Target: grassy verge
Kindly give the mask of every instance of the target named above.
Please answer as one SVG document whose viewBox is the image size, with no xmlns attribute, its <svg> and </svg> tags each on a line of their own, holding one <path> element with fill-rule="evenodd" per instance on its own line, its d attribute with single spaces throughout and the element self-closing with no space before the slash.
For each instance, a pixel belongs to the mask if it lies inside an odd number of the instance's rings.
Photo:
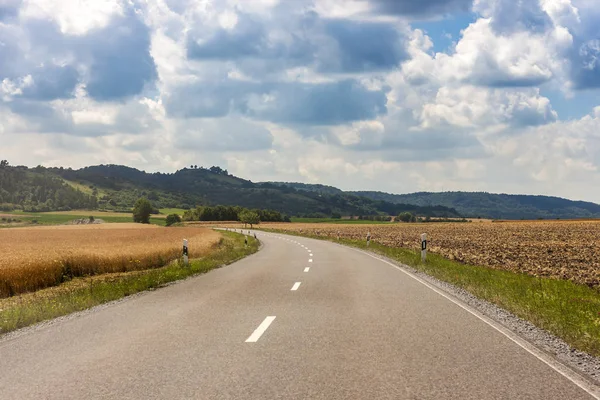
<svg viewBox="0 0 600 400">
<path fill-rule="evenodd" d="M 222 232 L 223 238 L 211 254 L 203 258 L 190 261 L 189 266 L 184 266 L 177 262 L 161 268 L 122 274 L 115 274 L 75 279 L 67 284 L 52 288 L 41 290 L 37 292 L 0 300 L 0 333 L 4 333 L 43 321 L 76 312 L 139 292 L 159 287 L 167 283 L 179 280 L 191 276 L 207 272 L 215 268 L 232 263 L 257 251 L 260 243 L 249 237 L 249 244 L 246 248 L 243 235 L 227 232 Z"/>
<path fill-rule="evenodd" d="M 421 263 L 419 251 L 403 248 L 395 248 L 372 243 L 368 250 L 393 259 L 436 278 L 464 289 L 481 299 L 486 300 L 503 308 L 545 330 L 561 338 L 571 346 L 596 356 L 600 356 L 600 291 L 589 287 L 564 280 L 542 278 L 479 266 L 463 264 L 432 253 L 428 254 L 426 263 Z M 365 241 L 348 240 L 342 239 L 340 243 L 367 250 Z M 338 242 L 332 238 L 303 235 L 317 239 L 323 239 Z M 283 234 L 293 234 L 277 230 Z"/>
</svg>

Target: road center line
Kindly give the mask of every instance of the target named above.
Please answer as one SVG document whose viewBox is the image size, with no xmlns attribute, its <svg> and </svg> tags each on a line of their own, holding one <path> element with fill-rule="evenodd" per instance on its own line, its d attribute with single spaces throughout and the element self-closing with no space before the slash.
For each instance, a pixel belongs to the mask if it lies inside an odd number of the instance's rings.
<svg viewBox="0 0 600 400">
<path fill-rule="evenodd" d="M 311 267 L 306 267 L 304 270 L 304 272 L 309 272 L 310 268 Z"/>
<path fill-rule="evenodd" d="M 313 259 L 309 259 L 309 261 L 307 262 L 312 263 L 313 261 Z"/>
<path fill-rule="evenodd" d="M 291 289 L 291 291 L 296 291 L 299 287 L 301 284 L 301 282 L 296 282 Z"/>
<path fill-rule="evenodd" d="M 277 317 L 273 316 L 267 316 L 264 321 L 260 324 L 252 334 L 245 342 L 248 343 L 252 343 L 257 342 L 262 335 L 268 328 L 275 319 Z"/>
<path fill-rule="evenodd" d="M 310 253 L 309 256 L 312 257 L 313 257 L 313 253 Z"/>
</svg>

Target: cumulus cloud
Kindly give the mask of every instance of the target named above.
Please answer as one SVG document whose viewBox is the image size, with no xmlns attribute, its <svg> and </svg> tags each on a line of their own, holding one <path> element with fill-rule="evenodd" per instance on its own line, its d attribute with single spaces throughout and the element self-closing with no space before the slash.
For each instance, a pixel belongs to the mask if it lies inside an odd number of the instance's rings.
<svg viewBox="0 0 600 400">
<path fill-rule="evenodd" d="M 254 119 L 281 123 L 319 125 L 332 125 L 346 122 L 373 118 L 386 112 L 386 94 L 381 90 L 370 90 L 355 80 L 347 80 L 331 83 L 309 83 L 271 82 L 261 83 L 243 82 L 227 79 L 219 82 L 203 82 L 196 85 L 181 87 L 174 91 L 167 101 L 167 111 L 174 116 L 187 117 L 221 117 L 231 114 L 239 113 Z"/>
<path fill-rule="evenodd" d="M 561 93 L 590 109 L 598 105 L 577 97 L 580 90 L 600 89 L 599 11 L 595 0 L 425 0 L 421 1 L 361 0 L 243 1 L 150 0 L 146 1 L 0 0 L 0 151 L 16 155 L 13 163 L 79 166 L 95 163 L 126 163 L 143 169 L 170 171 L 191 164 L 220 164 L 231 172 L 254 180 L 297 180 L 331 184 L 347 189 L 367 189 L 403 192 L 418 190 L 479 190 L 559 194 L 562 187 L 572 196 L 600 201 L 600 192 L 588 195 L 590 185 L 599 184 L 598 169 L 600 162 L 600 108 L 581 118 L 562 122 L 559 117 L 566 102 L 554 102 Z M 441 53 L 438 38 L 410 25 L 423 20 L 442 28 L 462 21 L 467 14 L 474 19 L 452 38 L 456 42 Z"/>
<path fill-rule="evenodd" d="M 59 98 L 67 98 L 73 96 L 75 88 L 78 82 L 78 71 L 72 66 L 47 65 L 36 68 L 27 77 L 31 77 L 31 83 L 24 88 L 22 94 L 23 98 L 33 99 L 45 101 L 53 100 Z"/>
<path fill-rule="evenodd" d="M 212 119 L 203 119 L 202 121 L 191 119 L 179 122 L 177 128 L 178 136 L 175 147 L 186 150 L 227 152 L 238 151 L 251 151 L 262 150 L 271 148 L 273 141 L 273 137 L 269 130 L 262 125 L 238 117 L 234 117 L 223 121 Z"/>
<path fill-rule="evenodd" d="M 392 24 L 382 23 L 346 21 L 340 20 L 330 20 L 325 23 L 325 31 L 335 42 L 332 56 L 322 66 L 322 70 L 328 70 L 344 72 L 362 72 L 393 69 L 409 57 L 405 49 L 406 39 Z"/>
<path fill-rule="evenodd" d="M 150 33 L 148 28 L 135 14 L 131 14 L 126 17 L 114 19 L 109 25 L 88 35 L 78 44 L 80 50 L 90 62 L 86 87 L 87 91 L 91 97 L 100 100 L 112 100 L 134 95 L 141 93 L 146 85 L 153 82 L 156 78 L 156 68 L 154 61 L 149 52 L 150 46 Z"/>
<path fill-rule="evenodd" d="M 470 86 L 463 86 L 459 88 L 443 87 L 439 89 L 434 102 L 425 104 L 421 116 L 421 126 L 426 128 L 443 124 L 477 128 L 502 124 L 509 124 L 517 127 L 543 124 L 555 121 L 558 115 L 552 108 L 548 99 L 539 95 L 539 90 L 531 89 L 526 92 L 513 90 L 489 89 Z"/>
<path fill-rule="evenodd" d="M 538 0 L 534 1 L 528 0 L 476 0 L 475 5 L 475 11 L 479 13 L 482 17 L 491 19 L 491 26 L 496 34 L 507 35 L 512 33 L 525 31 L 535 33 L 543 33 L 552 28 L 553 24 L 551 19 L 547 12 L 542 9 L 542 3 Z"/>
<path fill-rule="evenodd" d="M 454 13 L 462 13 L 470 11 L 473 4 L 473 0 L 423 0 L 419 1 L 409 0 L 318 0 L 314 1 L 315 8 L 320 12 L 333 17 L 370 16 L 374 15 L 381 16 L 398 16 L 422 19 L 444 17 Z"/>
<path fill-rule="evenodd" d="M 22 0 L 0 0 L 0 22 L 7 19 L 15 17 L 17 15 L 22 2 Z"/>
<path fill-rule="evenodd" d="M 280 85 L 264 97 L 249 103 L 249 114 L 261 119 L 267 119 L 275 122 L 299 124 L 324 125 L 333 125 L 353 121 L 371 119 L 386 113 L 386 94 L 381 90 L 370 90 L 355 80 L 344 80 L 335 83 L 315 84 L 288 84 Z"/>
</svg>

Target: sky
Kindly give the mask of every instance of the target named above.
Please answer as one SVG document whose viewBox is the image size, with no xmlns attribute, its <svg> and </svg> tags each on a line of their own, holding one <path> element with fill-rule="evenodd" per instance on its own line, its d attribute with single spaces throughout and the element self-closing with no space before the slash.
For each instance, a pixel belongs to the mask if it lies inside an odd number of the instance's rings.
<svg viewBox="0 0 600 400">
<path fill-rule="evenodd" d="M 172 172 L 190 165 L 221 166 L 233 174 L 254 181 L 290 181 L 331 185 L 347 190 L 376 190 L 398 193 L 459 190 L 552 195 L 600 203 L 600 2 L 591 0 L 0 0 L 0 157 L 14 165 L 79 167 L 101 164 L 123 164 L 150 172 Z"/>
</svg>

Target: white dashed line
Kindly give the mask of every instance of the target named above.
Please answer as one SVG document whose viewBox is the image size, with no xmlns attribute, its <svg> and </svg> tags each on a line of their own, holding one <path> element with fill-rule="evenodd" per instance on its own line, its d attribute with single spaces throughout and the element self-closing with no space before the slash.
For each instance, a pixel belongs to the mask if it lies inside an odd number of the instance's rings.
<svg viewBox="0 0 600 400">
<path fill-rule="evenodd" d="M 313 261 L 313 259 L 309 259 L 309 261 L 307 262 L 312 263 Z"/>
<path fill-rule="evenodd" d="M 273 321 L 274 321 L 276 317 L 274 316 L 267 316 L 265 319 L 245 342 L 248 343 L 253 343 L 258 341 L 262 335 L 268 328 Z"/>
<path fill-rule="evenodd" d="M 296 291 L 299 287 L 301 284 L 301 282 L 296 282 L 291 289 L 291 291 Z"/>
<path fill-rule="evenodd" d="M 310 253 L 309 256 L 312 257 L 313 257 L 313 253 Z"/>
<path fill-rule="evenodd" d="M 304 270 L 304 272 L 309 272 L 310 268 L 311 267 L 306 267 Z"/>
</svg>

